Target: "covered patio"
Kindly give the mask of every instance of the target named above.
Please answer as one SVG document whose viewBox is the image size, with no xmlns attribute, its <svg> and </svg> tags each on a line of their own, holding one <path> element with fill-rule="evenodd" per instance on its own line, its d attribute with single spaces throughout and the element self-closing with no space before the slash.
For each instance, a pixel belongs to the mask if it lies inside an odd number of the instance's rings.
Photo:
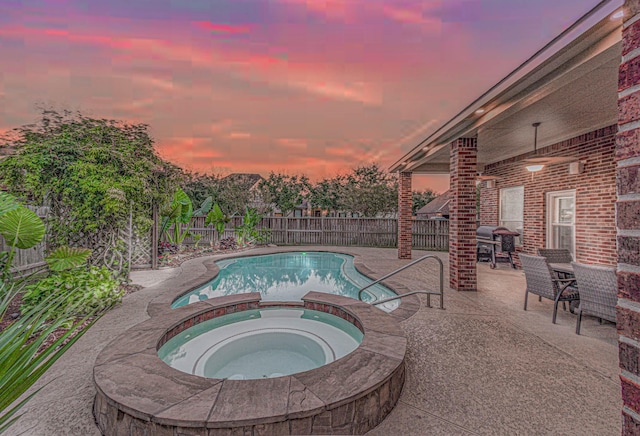
<svg viewBox="0 0 640 436">
<path fill-rule="evenodd" d="M 392 166 L 390 170 L 400 172 L 400 192 L 409 191 L 413 174 L 451 174 L 450 226 L 450 286 L 458 290 L 476 290 L 476 225 L 503 226 L 522 235 L 516 240 L 517 251 L 534 255 L 538 248 L 568 248 L 576 261 L 612 265 L 616 263 L 615 190 L 615 167 L 614 156 L 618 111 L 618 70 L 621 55 L 622 17 L 612 18 L 621 2 L 604 2 L 586 15 L 440 128 L 422 141 Z M 400 244 L 398 257 L 406 258 L 407 250 Z M 411 243 L 400 234 L 399 241 Z M 479 210 L 476 203 L 477 189 L 479 193 Z M 412 217 L 400 216 L 401 221 Z"/>
<path fill-rule="evenodd" d="M 516 253 L 536 254 L 539 248 L 563 248 L 569 250 L 574 260 L 581 263 L 614 266 L 617 272 L 617 321 L 622 407 L 622 434 L 639 434 L 640 428 L 640 241 L 640 4 L 638 0 L 617 1 L 605 0 L 449 121 L 418 144 L 390 168 L 400 173 L 399 236 L 398 258 L 411 258 L 410 240 L 403 235 L 410 220 L 411 175 L 449 173 L 451 178 L 449 280 L 451 288 L 458 291 L 488 291 L 481 285 L 479 271 L 484 265 L 476 265 L 476 225 L 504 226 L 521 234 Z M 476 210 L 477 191 L 479 206 Z"/>
</svg>

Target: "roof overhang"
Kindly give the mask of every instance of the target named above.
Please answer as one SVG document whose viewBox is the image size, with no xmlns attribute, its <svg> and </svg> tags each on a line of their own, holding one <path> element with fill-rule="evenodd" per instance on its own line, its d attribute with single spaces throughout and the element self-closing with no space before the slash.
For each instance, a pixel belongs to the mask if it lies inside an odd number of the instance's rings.
<svg viewBox="0 0 640 436">
<path fill-rule="evenodd" d="M 609 17 L 622 6 L 622 0 L 608 0 L 602 2 L 453 118 L 422 141 L 390 167 L 390 171 L 408 171 L 424 174 L 438 174 L 449 173 L 449 144 L 459 138 L 478 137 L 478 170 L 485 165 L 532 151 L 534 130 L 531 123 L 542 122 L 538 134 L 538 146 L 542 147 L 617 123 L 617 82 L 621 51 L 621 19 L 613 20 Z"/>
</svg>

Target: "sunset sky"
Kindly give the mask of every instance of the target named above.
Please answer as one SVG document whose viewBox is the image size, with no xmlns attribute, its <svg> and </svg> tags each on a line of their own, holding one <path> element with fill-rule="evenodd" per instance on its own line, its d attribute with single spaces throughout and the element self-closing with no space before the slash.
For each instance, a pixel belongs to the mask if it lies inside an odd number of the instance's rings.
<svg viewBox="0 0 640 436">
<path fill-rule="evenodd" d="M 37 105 L 80 111 L 87 116 L 148 123 L 161 156 L 192 170 L 223 174 L 238 172 L 305 174 L 313 180 L 345 172 L 358 165 L 377 161 L 384 169 L 599 2 L 595 0 L 136 0 L 0 0 L 0 132 L 37 120 Z M 414 186 L 443 192 L 448 186 L 448 177 L 414 178 Z"/>
</svg>

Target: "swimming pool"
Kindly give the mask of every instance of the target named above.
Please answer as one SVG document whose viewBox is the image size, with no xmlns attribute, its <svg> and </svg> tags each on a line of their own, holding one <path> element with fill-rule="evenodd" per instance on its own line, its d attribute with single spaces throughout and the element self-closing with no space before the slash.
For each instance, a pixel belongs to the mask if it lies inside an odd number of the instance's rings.
<svg viewBox="0 0 640 436">
<path fill-rule="evenodd" d="M 177 298 L 170 307 L 175 308 L 211 298 L 247 292 L 260 292 L 264 301 L 300 301 L 302 296 L 311 291 L 323 292 L 357 299 L 358 290 L 373 281 L 359 273 L 355 268 L 352 256 L 340 253 L 322 252 L 290 252 L 220 260 L 215 263 L 221 269 L 216 278 L 202 286 Z M 379 283 L 363 292 L 363 301 L 370 302 L 397 295 L 392 291 Z M 375 306 L 387 311 L 391 311 L 399 307 L 399 300 Z"/>
</svg>

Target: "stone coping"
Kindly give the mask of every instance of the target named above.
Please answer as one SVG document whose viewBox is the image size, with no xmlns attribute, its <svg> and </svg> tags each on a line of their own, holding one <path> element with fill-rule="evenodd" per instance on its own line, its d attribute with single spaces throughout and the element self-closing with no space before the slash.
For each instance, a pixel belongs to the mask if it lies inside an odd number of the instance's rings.
<svg viewBox="0 0 640 436">
<path fill-rule="evenodd" d="M 240 294 L 206 300 L 176 309 L 167 308 L 164 313 L 135 326 L 112 341 L 98 356 L 94 369 L 94 381 L 97 391 L 94 409 L 96 421 L 103 434 L 172 434 L 183 429 L 205 435 L 228 434 L 239 429 L 250 434 L 291 434 L 332 433 L 361 434 L 376 426 L 391 410 L 397 401 L 404 383 L 404 362 L 407 340 L 395 317 L 360 301 L 327 293 L 311 292 L 303 296 L 303 303 L 282 303 L 274 306 L 291 306 L 324 311 L 341 317 L 353 323 L 364 332 L 363 342 L 353 352 L 331 363 L 312 370 L 278 378 L 247 380 L 210 379 L 181 372 L 164 363 L 157 355 L 157 349 L 171 337 L 200 322 L 229 313 L 263 307 L 274 307 L 273 303 L 262 306 L 259 293 Z"/>
<path fill-rule="evenodd" d="M 195 262 L 199 261 L 204 270 L 192 268 L 173 278 L 167 280 L 161 284 L 154 287 L 159 290 L 159 295 L 150 302 L 147 309 L 148 313 L 151 317 L 165 312 L 165 308 L 170 305 L 179 297 L 198 288 L 216 277 L 221 269 L 215 263 L 220 260 L 233 259 L 252 256 L 258 256 L 301 251 L 298 247 L 278 247 L 278 249 L 268 253 L 256 253 L 244 252 L 222 257 L 219 255 L 208 257 L 192 259 L 187 262 Z M 408 319 L 420 309 L 421 302 L 416 294 L 408 297 L 400 299 L 399 307 L 389 314 L 400 320 Z M 348 255 L 354 257 L 354 267 L 358 272 L 371 280 L 376 280 L 372 270 L 367 267 L 359 255 L 335 249 L 330 250 L 312 249 L 305 252 L 324 252 Z M 383 284 L 397 294 L 401 295 L 412 291 L 399 282 L 392 279 L 385 280 Z"/>
</svg>

